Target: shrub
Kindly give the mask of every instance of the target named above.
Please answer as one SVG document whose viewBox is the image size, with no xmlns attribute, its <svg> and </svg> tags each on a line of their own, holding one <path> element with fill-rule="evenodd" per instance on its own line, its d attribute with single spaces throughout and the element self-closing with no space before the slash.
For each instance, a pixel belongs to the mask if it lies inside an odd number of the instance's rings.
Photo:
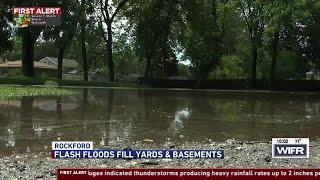
<svg viewBox="0 0 320 180">
<path fill-rule="evenodd" d="M 47 81 L 43 84 L 46 86 L 50 86 L 55 87 L 59 86 L 57 82 L 50 80 Z"/>
<path fill-rule="evenodd" d="M 10 77 L 18 76 L 22 75 L 22 73 L 20 69 L 9 69 L 7 74 L 9 78 Z"/>
</svg>

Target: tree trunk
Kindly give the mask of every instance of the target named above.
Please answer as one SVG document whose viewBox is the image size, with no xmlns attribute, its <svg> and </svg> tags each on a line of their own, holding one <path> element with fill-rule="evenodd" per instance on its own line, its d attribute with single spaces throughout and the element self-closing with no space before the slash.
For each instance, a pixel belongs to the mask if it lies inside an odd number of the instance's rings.
<svg viewBox="0 0 320 180">
<path fill-rule="evenodd" d="M 212 0 L 212 9 L 213 23 L 216 29 L 217 28 L 218 30 L 218 28 L 217 25 L 218 27 L 217 22 L 217 11 L 216 0 Z"/>
<path fill-rule="evenodd" d="M 164 32 L 162 43 L 161 61 L 162 63 L 162 72 L 164 76 L 168 77 L 168 71 L 169 63 L 171 63 L 167 60 L 169 60 L 168 48 L 169 50 L 168 41 L 170 34 L 171 16 L 170 9 L 171 8 L 167 7 L 167 14 L 165 22 L 164 26 L 163 24 L 164 30 L 163 28 Z"/>
<path fill-rule="evenodd" d="M 110 22 L 108 23 L 107 24 L 107 29 L 108 33 L 107 31 L 108 36 L 107 43 L 107 56 L 108 60 L 107 63 L 109 70 L 109 78 L 110 82 L 114 82 L 114 68 L 113 55 L 112 42 L 113 44 L 112 29 L 112 23 Z"/>
<path fill-rule="evenodd" d="M 58 62 L 57 77 L 58 79 L 62 80 L 63 69 L 62 64 L 63 66 L 63 60 L 65 49 L 65 47 L 62 47 L 58 48 Z"/>
<path fill-rule="evenodd" d="M 144 79 L 147 80 L 149 79 L 150 68 L 151 62 L 151 58 L 147 57 L 146 59 L 146 63 L 145 72 Z"/>
<path fill-rule="evenodd" d="M 87 55 L 85 41 L 85 26 L 83 23 L 81 26 L 81 40 L 82 52 L 83 68 L 83 80 L 88 81 L 88 70 L 87 59 Z"/>
<path fill-rule="evenodd" d="M 258 50 L 256 46 L 254 45 L 253 44 L 252 51 L 252 60 L 251 75 L 251 88 L 256 88 L 256 67 L 258 55 Z"/>
<path fill-rule="evenodd" d="M 85 40 L 85 15 L 86 17 L 85 8 L 85 0 L 82 0 L 81 3 L 82 7 L 83 15 L 81 23 L 81 40 L 82 52 L 83 68 L 83 79 L 84 81 L 88 81 L 88 67 L 87 56 Z"/>
<path fill-rule="evenodd" d="M 278 31 L 273 34 L 272 44 L 272 48 L 271 52 L 272 54 L 272 58 L 270 74 L 270 79 L 271 87 L 272 89 L 274 84 L 275 78 L 275 74 L 276 66 L 278 55 L 278 49 L 279 37 L 279 33 Z"/>
<path fill-rule="evenodd" d="M 166 35 L 164 36 L 166 36 L 164 41 L 163 42 L 162 53 L 161 57 L 162 61 L 162 72 L 165 77 L 168 77 L 169 75 L 169 66 L 170 62 L 169 59 L 168 48 L 167 44 L 168 36 L 166 32 Z"/>
<path fill-rule="evenodd" d="M 25 28 L 22 33 L 22 71 L 24 76 L 34 77 L 34 63 L 33 59 L 34 57 L 34 45 L 35 41 L 34 41 L 31 33 L 29 29 L 30 28 Z"/>
</svg>

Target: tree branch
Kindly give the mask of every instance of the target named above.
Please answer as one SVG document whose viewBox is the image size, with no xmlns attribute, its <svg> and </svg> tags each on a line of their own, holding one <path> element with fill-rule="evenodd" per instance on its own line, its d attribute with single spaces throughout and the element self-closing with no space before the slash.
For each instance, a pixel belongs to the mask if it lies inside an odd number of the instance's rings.
<svg viewBox="0 0 320 180">
<path fill-rule="evenodd" d="M 105 22 L 107 23 L 111 20 L 110 19 L 108 12 L 107 6 L 108 0 L 107 0 L 105 5 L 104 6 L 103 8 L 103 0 L 100 0 L 100 7 L 102 16 Z"/>
<path fill-rule="evenodd" d="M 101 30 L 101 34 L 103 38 L 106 43 L 108 42 L 107 38 L 105 36 L 105 32 L 103 28 L 102 18 L 100 16 L 99 20 L 100 18 L 100 22 L 99 25 Z"/>
<path fill-rule="evenodd" d="M 77 3 L 78 7 L 79 6 L 81 5 L 79 1 L 77 0 L 74 1 Z"/>
<path fill-rule="evenodd" d="M 117 14 L 125 5 L 129 0 L 122 0 L 117 7 L 111 18 L 111 22 L 112 22 Z"/>
<path fill-rule="evenodd" d="M 250 39 L 252 36 L 252 27 L 251 29 L 252 24 L 250 22 L 249 24 L 249 19 L 251 18 L 247 17 L 250 15 L 247 16 L 245 11 L 245 7 L 240 3 L 240 7 L 242 11 L 244 18 L 245 21 L 250 34 Z"/>
</svg>

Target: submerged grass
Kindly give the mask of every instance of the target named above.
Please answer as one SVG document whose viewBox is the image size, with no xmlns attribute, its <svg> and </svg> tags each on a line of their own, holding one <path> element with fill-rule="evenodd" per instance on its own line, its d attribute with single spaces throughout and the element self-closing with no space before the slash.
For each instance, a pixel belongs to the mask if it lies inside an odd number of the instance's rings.
<svg viewBox="0 0 320 180">
<path fill-rule="evenodd" d="M 74 93 L 72 90 L 63 89 L 56 87 L 23 87 L 1 86 L 0 89 L 0 100 L 2 100 L 8 98 L 19 98 L 25 96 L 55 96 L 66 95 Z"/>
</svg>

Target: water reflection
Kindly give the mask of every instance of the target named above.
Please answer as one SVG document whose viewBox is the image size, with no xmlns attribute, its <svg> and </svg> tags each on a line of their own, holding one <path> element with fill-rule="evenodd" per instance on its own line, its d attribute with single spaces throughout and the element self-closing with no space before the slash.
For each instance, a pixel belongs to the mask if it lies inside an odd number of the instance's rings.
<svg viewBox="0 0 320 180">
<path fill-rule="evenodd" d="M 320 96 L 315 94 L 292 94 L 242 93 L 225 93 L 192 91 L 113 89 L 81 89 L 75 95 L 60 97 L 24 97 L 20 99 L 11 99 L 0 102 L 0 144 L 1 148 L 0 155 L 37 150 L 47 151 L 52 140 L 83 140 L 94 141 L 96 145 L 104 146 L 109 145 L 119 145 L 126 146 L 132 142 L 145 139 L 151 139 L 158 143 L 165 142 L 167 138 L 177 142 L 202 140 L 207 137 L 217 141 L 233 138 L 248 140 L 269 140 L 273 137 L 319 137 L 319 115 Z"/>
<path fill-rule="evenodd" d="M 62 119 L 62 96 L 58 96 L 56 99 L 56 109 L 57 119 L 60 120 Z"/>
<path fill-rule="evenodd" d="M 181 110 L 177 110 L 175 113 L 175 116 L 173 120 L 170 125 L 170 129 L 169 130 L 174 131 L 172 132 L 176 134 L 182 132 L 180 131 L 184 129 L 184 123 L 185 123 L 184 121 L 188 120 L 189 116 L 190 118 L 191 110 L 187 108 Z"/>
<path fill-rule="evenodd" d="M 17 146 L 25 147 L 27 151 L 29 149 L 29 145 L 31 145 L 34 138 L 34 135 L 38 134 L 40 138 L 41 136 L 41 131 L 39 127 L 37 127 L 37 123 L 34 123 L 33 120 L 33 106 L 34 98 L 32 97 L 22 97 L 21 100 L 20 116 L 21 124 L 21 130 L 22 131 L 18 132 L 24 135 L 24 137 L 20 139 L 17 139 Z"/>
</svg>

